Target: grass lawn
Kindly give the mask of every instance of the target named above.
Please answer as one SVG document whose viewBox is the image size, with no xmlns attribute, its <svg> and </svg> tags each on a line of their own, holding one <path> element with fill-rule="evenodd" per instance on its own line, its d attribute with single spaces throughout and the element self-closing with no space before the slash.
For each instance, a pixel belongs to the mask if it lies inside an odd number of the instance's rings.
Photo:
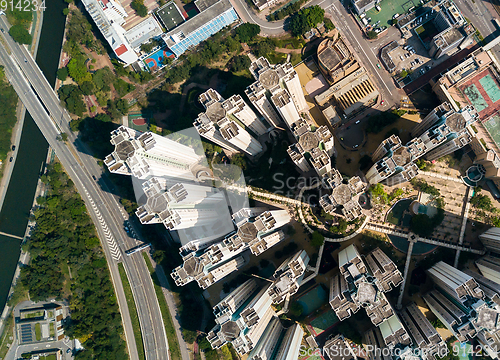
<svg viewBox="0 0 500 360">
<path fill-rule="evenodd" d="M 173 323 L 165 298 L 156 273 L 153 267 L 151 262 L 146 253 L 143 253 L 143 255 L 152 278 L 155 290 L 158 300 L 163 319 L 164 324 L 169 346 L 169 351 L 171 356 L 171 360 L 180 360 L 181 358 L 180 349 Z"/>
<path fill-rule="evenodd" d="M 36 323 L 35 326 L 35 332 L 36 340 L 39 341 L 41 340 L 41 325 L 38 323 Z"/>
<path fill-rule="evenodd" d="M 145 360 L 145 356 L 142 335 L 135 302 L 133 296 L 131 288 L 124 268 L 122 263 L 118 264 L 120 276 L 123 286 L 131 319 L 133 327 L 134 335 L 137 346 L 138 353 L 139 359 Z"/>
<path fill-rule="evenodd" d="M 57 360 L 56 354 L 52 354 L 47 356 L 46 355 L 45 360 Z"/>
<path fill-rule="evenodd" d="M 28 319 L 32 318 L 41 317 L 44 315 L 44 311 L 40 310 L 41 311 L 37 311 L 26 313 L 25 312 L 23 318 Z"/>
<path fill-rule="evenodd" d="M 49 326 L 50 336 L 53 337 L 55 336 L 55 325 L 54 323 L 50 323 Z"/>
</svg>

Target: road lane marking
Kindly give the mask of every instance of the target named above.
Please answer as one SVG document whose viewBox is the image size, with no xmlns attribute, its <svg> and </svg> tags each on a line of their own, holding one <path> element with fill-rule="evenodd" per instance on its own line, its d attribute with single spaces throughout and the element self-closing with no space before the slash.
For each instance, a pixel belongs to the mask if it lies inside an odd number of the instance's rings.
<svg viewBox="0 0 500 360">
<path fill-rule="evenodd" d="M 370 64 L 373 68 L 374 69 L 376 69 L 372 62 L 357 39 L 354 34 L 348 26 L 347 29 L 351 34 L 354 39 L 358 45 L 358 46 L 365 55 Z M 391 96 L 393 95 L 392 93 L 385 82 L 378 73 L 376 70 L 375 73 L 387 90 Z M 337 8 L 332 4 L 332 8 L 335 9 L 336 12 L 338 12 Z"/>
</svg>

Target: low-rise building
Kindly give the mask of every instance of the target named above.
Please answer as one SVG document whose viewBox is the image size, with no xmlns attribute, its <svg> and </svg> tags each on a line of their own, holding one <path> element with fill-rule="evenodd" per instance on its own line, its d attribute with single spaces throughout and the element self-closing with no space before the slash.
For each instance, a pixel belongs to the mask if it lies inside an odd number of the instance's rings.
<svg viewBox="0 0 500 360">
<path fill-rule="evenodd" d="M 356 59 L 348 48 L 341 37 L 337 37 L 335 40 L 327 38 L 318 45 L 317 53 L 319 68 L 329 83 L 334 84 L 359 68 L 360 66 Z"/>
<path fill-rule="evenodd" d="M 379 94 L 378 91 L 370 79 L 364 67 L 360 67 L 331 86 L 321 94 L 315 96 L 315 100 L 320 107 L 324 105 L 333 98 L 337 106 L 342 110 L 344 114 L 348 116 L 365 108 L 374 105 Z"/>
<path fill-rule="evenodd" d="M 238 19 L 238 15 L 229 0 L 198 0 L 194 2 L 200 13 L 177 26 L 166 33 L 162 34 L 162 38 L 170 50 L 178 57 L 191 48 L 192 48 L 216 33 L 225 27 L 231 25 Z"/>
</svg>

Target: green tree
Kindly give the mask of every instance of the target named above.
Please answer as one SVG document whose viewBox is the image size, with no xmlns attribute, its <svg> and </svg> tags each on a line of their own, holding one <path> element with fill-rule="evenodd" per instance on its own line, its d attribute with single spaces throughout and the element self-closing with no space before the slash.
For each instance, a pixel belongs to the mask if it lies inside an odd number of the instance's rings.
<svg viewBox="0 0 500 360">
<path fill-rule="evenodd" d="M 165 252 L 162 250 L 155 250 L 152 255 L 152 256 L 156 263 L 161 264 L 165 258 Z"/>
<path fill-rule="evenodd" d="M 140 17 L 146 17 L 148 13 L 148 9 L 147 8 L 144 4 L 144 1 L 142 0 L 133 0 L 131 4 L 130 5 L 136 12 Z"/>
<path fill-rule="evenodd" d="M 488 196 L 479 194 L 476 193 L 471 199 L 470 202 L 474 207 L 482 210 L 489 211 L 493 208 L 493 205 L 491 200 Z"/>
<path fill-rule="evenodd" d="M 67 66 L 69 75 L 71 77 L 80 85 L 84 82 L 92 80 L 92 76 L 87 70 L 83 56 L 76 58 L 72 58 Z"/>
<path fill-rule="evenodd" d="M 68 75 L 68 69 L 65 67 L 64 67 L 57 70 L 57 78 L 62 81 L 65 81 L 67 79 Z"/>
<path fill-rule="evenodd" d="M 375 31 L 371 30 L 366 33 L 366 34 L 369 40 L 370 39 L 376 39 L 378 38 L 378 34 Z"/>
<path fill-rule="evenodd" d="M 231 71 L 233 72 L 237 72 L 248 69 L 252 63 L 247 55 L 237 55 L 231 59 L 230 66 Z"/>
<path fill-rule="evenodd" d="M 64 8 L 63 11 L 63 15 L 66 16 L 69 14 L 69 9 L 68 8 Z"/>
<path fill-rule="evenodd" d="M 382 184 L 378 183 L 378 184 L 372 186 L 369 190 L 371 194 L 374 199 L 379 201 L 382 203 L 387 203 L 388 201 L 388 196 L 384 189 L 384 187 Z"/>
<path fill-rule="evenodd" d="M 32 40 L 32 37 L 28 30 L 21 25 L 13 25 L 9 30 L 10 35 L 14 40 L 20 44 L 31 44 Z"/>
<path fill-rule="evenodd" d="M 259 34 L 261 30 L 260 26 L 255 24 L 249 23 L 245 23 L 235 28 L 235 33 L 238 35 L 241 42 L 246 43 L 253 39 Z"/>
<path fill-rule="evenodd" d="M 91 81 L 84 81 L 80 86 L 80 90 L 82 91 L 83 95 L 91 95 L 94 93 L 95 89 L 94 83 Z"/>
<path fill-rule="evenodd" d="M 299 302 L 295 301 L 296 302 L 291 303 L 289 309 L 290 315 L 291 315 L 296 318 L 301 316 L 303 312 L 303 308 L 301 304 Z"/>
<path fill-rule="evenodd" d="M 61 101 L 70 112 L 81 117 L 86 110 L 86 107 L 82 99 L 82 92 L 77 86 L 73 85 L 62 85 L 58 90 L 58 94 Z"/>
<path fill-rule="evenodd" d="M 291 32 L 293 36 L 302 36 L 307 32 L 312 29 L 311 28 L 308 23 L 306 18 L 299 13 L 298 13 L 291 17 L 289 27 Z"/>
<path fill-rule="evenodd" d="M 311 245 L 315 246 L 316 247 L 321 247 L 324 243 L 324 236 L 317 231 L 314 231 L 312 234 Z"/>
<path fill-rule="evenodd" d="M 399 75 L 401 78 L 405 78 L 408 74 L 408 73 L 405 69 L 401 71 Z"/>
<path fill-rule="evenodd" d="M 265 40 L 260 42 L 257 46 L 256 51 L 256 55 L 259 56 L 257 57 L 266 56 L 275 50 L 276 46 L 275 45 L 271 39 L 267 39 Z"/>
</svg>

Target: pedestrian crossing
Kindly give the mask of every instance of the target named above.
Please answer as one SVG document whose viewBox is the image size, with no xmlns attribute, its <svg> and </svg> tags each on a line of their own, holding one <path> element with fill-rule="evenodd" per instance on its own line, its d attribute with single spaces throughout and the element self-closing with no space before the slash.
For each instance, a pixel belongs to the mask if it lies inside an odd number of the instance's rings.
<svg viewBox="0 0 500 360">
<path fill-rule="evenodd" d="M 113 259 L 116 261 L 120 261 L 122 256 L 118 245 L 113 237 L 109 228 L 103 218 L 97 206 L 91 197 L 89 193 L 84 186 L 84 191 L 91 204 L 94 211 L 99 220 L 99 222 L 105 235 L 108 246 Z"/>
</svg>

